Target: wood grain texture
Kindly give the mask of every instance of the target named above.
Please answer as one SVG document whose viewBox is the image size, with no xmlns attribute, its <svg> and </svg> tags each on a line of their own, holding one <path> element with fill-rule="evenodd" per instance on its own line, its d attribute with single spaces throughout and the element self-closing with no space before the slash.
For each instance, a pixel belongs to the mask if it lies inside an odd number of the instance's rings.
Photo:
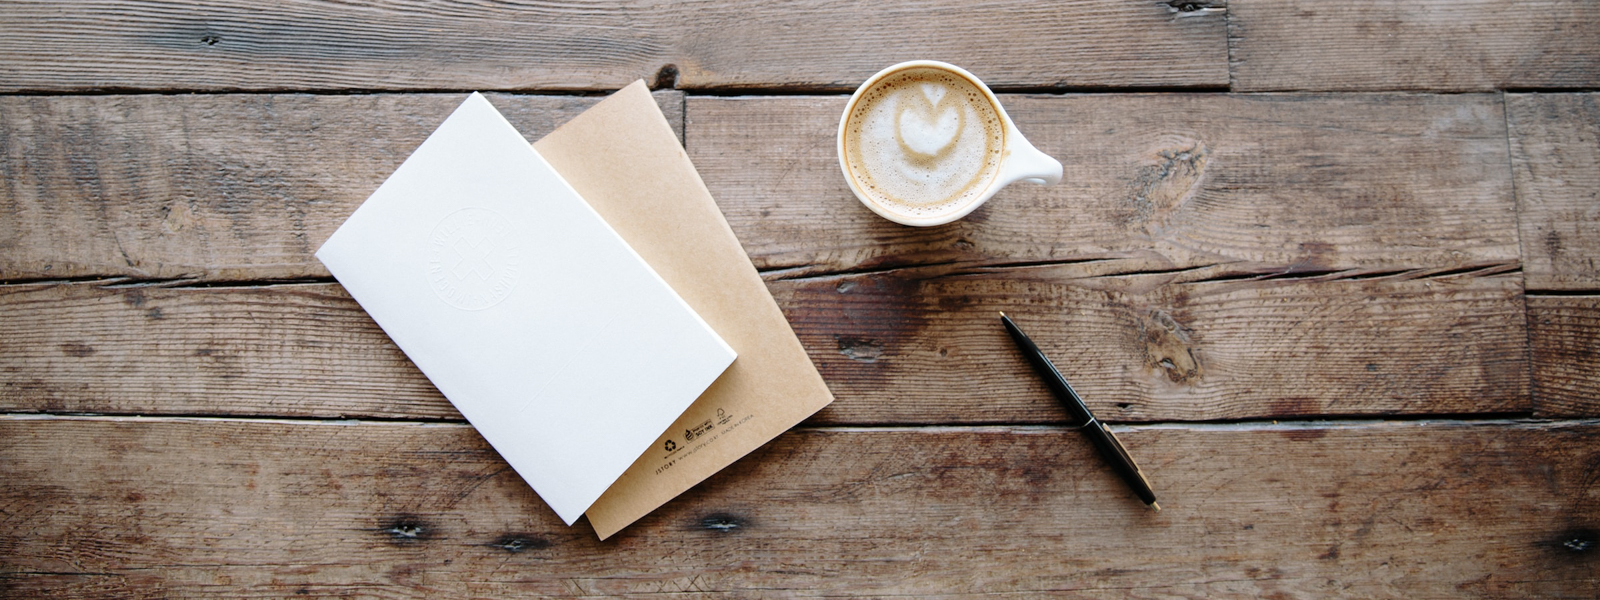
<svg viewBox="0 0 1600 600">
<path fill-rule="evenodd" d="M 312 253 L 466 97 L 462 94 L 327 96 L 304 95 L 0 97 L 0 280 L 116 275 L 144 278 L 199 278 L 209 280 L 281 279 L 329 276 Z M 491 95 L 491 102 L 530 140 L 537 139 L 600 100 L 596 97 Z M 654 95 L 681 138 L 683 95 L 678 92 L 658 92 Z"/>
<path fill-rule="evenodd" d="M 1576 417 L 1600 415 L 1600 329 L 1600 296 L 1542 296 L 1530 295 L 1527 299 L 1534 401 L 1537 414 L 1550 417 Z"/>
<path fill-rule="evenodd" d="M 1578 94 L 1509 94 L 1506 99 L 1527 287 L 1531 290 L 1600 290 L 1600 93 Z"/>
<path fill-rule="evenodd" d="M 1098 413 L 1112 421 L 1191 420 L 1349 414 L 1505 413 L 1529 411 L 1525 320 L 1518 278 L 1503 267 L 1456 275 L 1411 273 L 1371 278 L 1334 275 L 1305 278 L 1207 281 L 1191 275 L 1087 276 L 1069 266 L 962 270 L 943 267 L 771 282 L 769 286 L 838 400 L 812 420 L 816 423 L 965 423 L 1060 422 L 1066 418 L 998 326 L 997 310 L 1011 313 L 1056 360 Z M 86 283 L 0 286 L 0 411 L 461 419 L 458 415 L 338 284 L 194 288 L 131 287 Z"/>
<path fill-rule="evenodd" d="M 783 436 L 608 541 L 597 542 L 585 524 L 567 529 L 469 427 L 452 425 L 145 419 L 7 419 L 0 420 L 0 501 L 8 524 L 0 533 L 0 588 L 14 596 L 94 598 L 356 596 L 394 598 L 689 594 L 710 597 L 849 594 L 935 596 L 1125 595 L 1132 597 L 1588 597 L 1594 591 L 1600 531 L 1600 426 L 1592 422 L 1458 424 L 1427 422 L 1275 426 L 1267 424 L 1137 428 L 1119 434 L 1148 470 L 1165 509 L 1158 514 L 1141 507 L 1074 432 L 1058 428 L 802 429 Z"/>
<path fill-rule="evenodd" d="M 837 398 L 818 421 L 859 423 L 1060 422 L 1067 417 L 1000 328 L 998 311 L 1008 313 L 1042 347 L 1101 418 L 1113 421 L 1205 420 L 1328 415 L 1490 413 L 1530 411 L 1520 278 L 1490 270 L 1465 275 L 1215 281 L 1174 275 L 1092 277 L 1072 274 L 1069 266 L 994 270 L 909 269 L 888 273 L 777 283 L 772 288 Z"/>
<path fill-rule="evenodd" d="M 1230 72 L 1234 91 L 1317 90 L 1343 91 L 1414 90 L 1471 91 L 1523 88 L 1586 88 L 1600 85 L 1600 20 L 1591 1 L 1502 2 L 1491 0 L 1443 0 L 1318 2 L 1311 0 L 1231 0 L 1229 6 Z"/>
<path fill-rule="evenodd" d="M 355 4 L 313 0 L 267 5 L 239 0 L 149 1 L 99 0 L 77 3 L 13 1 L 0 12 L 0 64 L 7 64 L 0 91 L 163 90 L 609 90 L 641 78 L 672 84 L 671 67 L 683 88 L 852 88 L 884 66 L 910 59 L 939 59 L 963 65 L 997 86 L 1227 86 L 1228 78 L 1226 27 L 1222 0 L 1178 4 L 1167 0 L 1070 0 L 1045 4 L 1015 0 L 975 4 L 949 0 L 882 2 L 815 0 L 791 3 L 693 2 L 550 2 L 480 3 L 397 0 Z"/>
<path fill-rule="evenodd" d="M 969 218 L 940 228 L 906 228 L 879 219 L 853 199 L 839 172 L 832 144 L 843 97 L 692 98 L 690 154 L 756 265 L 780 278 L 931 263 L 991 264 L 1090 261 L 1098 273 L 1120 273 L 1220 265 L 1232 272 L 1260 273 L 1467 267 L 1516 261 L 1518 249 L 1502 107 L 1495 96 L 1093 95 L 1056 97 L 1006 96 L 1008 110 L 1032 141 L 1067 164 L 1066 182 L 1046 189 L 1022 183 L 1007 189 Z M 233 280 L 327 276 L 311 253 L 425 136 L 457 96 L 234 96 L 0 97 L 1 167 L 7 175 L 0 210 L 0 280 L 115 275 Z M 593 101 L 589 98 L 495 97 L 525 134 L 534 138 Z"/>
<path fill-rule="evenodd" d="M 187 414 L 450 419 L 465 420 L 338 284 L 304 284 L 238 288 L 167 289 L 150 287 L 106 288 L 88 284 L 0 286 L 0 336 L 7 342 L 0 346 L 0 398 L 7 412 L 88 412 L 134 414 Z"/>
<path fill-rule="evenodd" d="M 843 98 L 690 98 L 686 105 L 691 156 L 840 400 L 817 423 L 1055 422 L 1062 415 L 1013 355 L 992 319 L 995 309 L 1045 321 L 1031 327 L 1051 351 L 1073 357 L 1073 379 L 1111 420 L 1209 419 L 1331 414 L 1523 412 L 1529 410 L 1524 314 L 1516 279 L 1517 239 L 1502 107 L 1494 96 L 1100 95 L 1055 97 L 1006 96 L 1012 115 L 1035 143 L 1068 163 L 1067 182 L 1050 189 L 1016 185 L 964 221 L 938 228 L 905 228 L 877 218 L 850 196 L 838 171 L 831 144 Z M 92 284 L 58 289 L 18 288 L 0 318 L 17 339 L 37 340 L 3 350 L 12 410 L 456 418 L 453 412 L 336 286 L 138 291 L 147 306 Z M 193 276 L 202 281 L 324 275 L 310 252 L 393 166 L 366 162 L 329 192 L 301 182 L 344 153 L 292 152 L 217 130 L 173 136 L 199 148 L 226 138 L 260 151 L 259 165 L 218 179 L 243 188 L 221 201 L 192 202 L 191 220 L 219 225 L 186 233 L 124 214 L 157 214 L 170 202 L 161 190 L 126 194 L 118 211 L 73 187 L 79 180 L 125 187 L 132 174 L 70 176 L 74 156 L 99 157 L 88 140 L 57 157 L 18 151 L 8 155 L 55 193 L 14 186 L 85 222 L 54 230 L 37 211 L 7 222 L 23 241 L 7 252 L 9 278 L 100 275 Z M 314 115 L 347 115 L 354 124 L 420 111 L 410 106 L 359 113 L 318 97 L 288 96 L 295 108 L 257 116 L 257 125 L 287 139 Z M 385 152 L 338 145 L 345 131 L 318 138 L 338 149 L 400 160 L 411 145 L 366 138 Z M 225 360 L 228 366 L 174 380 L 167 374 Z M 73 236 L 96 240 L 97 255 L 72 246 Z M 1444 352 L 1411 352 L 1445 341 Z M 168 160 L 200 160 L 175 149 Z"/>
<path fill-rule="evenodd" d="M 1516 224 L 1502 105 L 1493 95 L 1166 95 L 1006 96 L 1001 102 L 1030 141 L 1065 164 L 1064 182 L 1047 188 L 1021 183 L 1008 187 L 966 219 L 940 227 L 910 228 L 888 222 L 863 207 L 846 187 L 833 146 L 844 98 L 688 98 L 689 153 L 758 267 L 777 278 L 922 264 L 1024 264 L 1079 262 L 1099 273 L 1157 271 L 1214 266 L 1232 273 L 1278 273 L 1356 269 L 1382 271 L 1480 265 L 1518 260 Z"/>
</svg>

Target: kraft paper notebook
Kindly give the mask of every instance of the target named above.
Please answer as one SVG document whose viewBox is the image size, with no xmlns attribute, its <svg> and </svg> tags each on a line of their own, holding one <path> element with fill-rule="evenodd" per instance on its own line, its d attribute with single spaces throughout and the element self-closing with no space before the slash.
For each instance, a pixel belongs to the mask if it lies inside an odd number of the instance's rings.
<svg viewBox="0 0 1600 600">
<path fill-rule="evenodd" d="M 827 406 L 834 399 L 642 81 L 631 84 L 536 142 L 533 146 L 739 354 L 738 360 L 663 434 L 653 439 L 647 450 L 587 512 L 588 519 L 603 540 Z"/>
<path fill-rule="evenodd" d="M 733 362 L 736 354 L 480 94 L 473 94 L 363 203 L 317 252 L 318 258 L 407 355 L 501 455 L 569 525 L 585 512 Z"/>
</svg>

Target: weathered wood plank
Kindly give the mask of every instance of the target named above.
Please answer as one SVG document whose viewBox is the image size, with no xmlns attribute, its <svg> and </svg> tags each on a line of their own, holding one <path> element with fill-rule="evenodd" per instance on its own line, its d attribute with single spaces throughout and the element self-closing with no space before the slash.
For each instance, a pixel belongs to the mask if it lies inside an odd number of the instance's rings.
<svg viewBox="0 0 1600 600">
<path fill-rule="evenodd" d="M 851 88 L 882 67 L 905 60 L 934 58 L 959 63 L 998 86 L 1226 86 L 1228 82 L 1226 27 L 1222 0 L 1204 0 L 1183 8 L 1167 0 L 1071 0 L 1042 4 L 1020 0 L 974 4 L 952 0 L 886 3 L 815 0 L 795 3 L 689 2 L 596 2 L 442 3 L 395 0 L 354 4 L 313 1 L 269 5 L 238 0 L 99 1 L 74 3 L 11 1 L 0 12 L 0 64 L 7 64 L 0 91 L 157 90 L 264 90 L 617 89 L 638 78 L 654 79 L 668 66 L 676 70 L 677 85 L 687 88 Z"/>
<path fill-rule="evenodd" d="M 942 269 L 830 278 L 774 286 L 779 301 L 837 397 L 823 418 L 865 423 L 1058 422 L 1066 416 L 1020 356 L 998 323 L 998 310 L 1012 316 L 1042 346 L 1100 417 L 1114 421 L 1198 420 L 1325 415 L 1528 412 L 1530 408 L 1520 281 L 1515 275 L 1356 279 L 1331 276 L 1301 280 L 1211 281 L 1174 275 L 1096 277 L 1073 274 L 1073 266 L 941 274 Z"/>
<path fill-rule="evenodd" d="M 100 289 L 91 284 L 0 287 L 0 358 L 0 411 L 81 412 L 136 414 L 217 414 L 286 416 L 463 419 L 338 284 L 287 285 L 250 288 L 173 289 L 151 288 Z"/>
<path fill-rule="evenodd" d="M 1006 96 L 1007 108 L 1032 140 L 1067 164 L 1067 182 L 1050 188 L 1015 185 L 966 220 L 936 228 L 903 228 L 872 215 L 851 196 L 839 172 L 832 145 L 843 97 L 691 98 L 691 156 L 758 267 L 786 276 L 945 262 L 972 264 L 1093 260 L 1102 273 L 1160 270 L 1222 264 L 1241 272 L 1464 267 L 1517 260 L 1517 239 L 1502 107 L 1495 96 L 1093 95 L 1057 97 Z M 233 280 L 327 276 L 311 253 L 422 139 L 457 96 L 250 96 L 0 97 L 0 166 L 6 182 L 0 194 L 0 280 L 115 275 Z M 528 136 L 538 136 L 591 99 L 496 97 Z"/>
<path fill-rule="evenodd" d="M 1353 269 L 1397 270 L 1424 267 L 1457 267 L 1517 260 L 1516 221 L 1501 102 L 1493 95 L 1167 95 L 1011 96 L 1002 101 L 1030 141 L 1065 163 L 1065 181 L 1049 188 L 1020 183 L 1003 191 L 969 218 L 941 227 L 911 228 L 887 222 L 858 204 L 841 177 L 833 146 L 844 98 L 688 98 L 686 118 L 691 156 L 758 266 L 788 276 L 909 264 L 1077 261 L 1094 260 L 1100 272 L 1125 272 L 1225 265 L 1231 270 L 1251 273 Z"/>
<path fill-rule="evenodd" d="M 1068 162 L 1068 182 L 1058 187 L 1009 189 L 973 217 L 946 227 L 918 229 L 896 226 L 867 212 L 846 191 L 830 147 L 841 98 L 690 99 L 691 152 L 728 217 L 841 398 L 820 422 L 1050 422 L 1061 415 L 1012 357 L 990 314 L 1001 309 L 1048 320 L 1046 344 L 1088 349 L 1073 378 L 1117 420 L 1389 413 L 1528 411 L 1523 311 L 1513 276 L 1479 277 L 1517 264 L 1516 235 L 1501 107 L 1493 96 L 1101 96 L 1006 98 L 1012 112 L 1035 142 Z M 432 126 L 412 97 L 356 97 L 370 104 L 341 108 L 344 97 L 223 97 L 196 98 L 175 114 L 224 110 L 227 102 L 288 107 L 254 112 L 254 137 L 217 125 L 160 138 L 153 128 L 109 124 L 126 148 L 103 154 L 86 135 L 69 150 L 6 153 L 21 175 L 11 187 L 18 218 L 0 221 L 17 241 L 4 252 L 7 279 L 112 274 L 238 279 L 324 275 L 310 252 Z M 335 286 L 221 290 L 138 290 L 143 302 L 88 286 L 7 294 L 3 325 L 30 344 L 8 345 L 6 402 L 15 410 L 454 418 L 454 413 Z M 215 165 L 206 149 L 240 147 L 256 158 L 216 176 L 196 201 L 171 201 L 173 183 L 140 187 L 134 170 L 115 171 L 119 157 L 148 157 L 146 165 Z M 53 123 L 57 101 L 91 115 L 118 114 L 119 98 L 28 98 L 30 122 Z M 855 279 L 818 277 L 821 272 L 940 265 Z M 367 124 L 405 121 L 404 131 L 345 141 Z M 1226 279 L 1254 272 L 1307 278 L 1269 283 Z M 15 149 L 59 137 L 42 133 L 11 137 Z M 1459 279 L 1426 277 L 1447 269 L 1488 269 Z M 214 225 L 169 227 L 160 223 L 190 206 L 182 222 Z M 103 201 L 93 186 L 135 189 Z M 1447 353 L 1397 352 L 1432 346 L 1452 338 Z M 54 227 L 47 209 L 81 221 Z M 341 128 L 307 126 L 332 114 Z M 1187 269 L 1168 276 L 1122 274 Z M 1399 327 L 1384 311 L 1410 316 Z"/>
<path fill-rule="evenodd" d="M 117 274 L 144 278 L 269 279 L 329 276 L 312 253 L 465 97 L 461 94 L 327 96 L 297 95 L 31 97 L 0 97 L 0 272 L 0 280 Z M 494 95 L 492 102 L 530 140 L 537 139 L 600 100 L 595 97 Z M 654 95 L 681 138 L 683 94 L 659 91 Z"/>
<path fill-rule="evenodd" d="M 1370 279 L 1336 275 L 1299 279 L 1206 281 L 1193 272 L 1142 276 L 1096 276 L 1069 265 L 1002 269 L 909 269 L 875 274 L 776 281 L 768 284 L 838 399 L 814 423 L 1060 422 L 1065 417 L 1001 331 L 995 311 L 1010 312 L 1047 349 L 1102 416 L 1117 421 L 1283 417 L 1298 415 L 1529 412 L 1526 335 L 1519 277 L 1491 269 L 1449 277 L 1412 273 Z M 0 286 L 0 411 L 387 417 L 460 419 L 453 409 L 337 284 L 223 288 L 108 287 L 82 284 Z"/>
<path fill-rule="evenodd" d="M 1600 416 L 1600 296 L 1543 296 L 1529 295 L 1527 299 L 1534 401 L 1534 408 L 1540 416 L 1561 417 Z"/>
<path fill-rule="evenodd" d="M 1147 467 L 1165 510 L 1156 514 L 1141 507 L 1074 432 L 1058 428 L 804 429 L 787 434 L 604 543 L 584 526 L 566 528 L 472 430 L 464 426 L 378 423 L 74 419 L 28 420 L 0 418 L 0 511 L 0 588 L 12 595 L 42 598 L 269 597 L 295 596 L 438 597 L 533 595 L 797 595 L 1028 596 L 1048 593 L 1178 597 L 1586 597 L 1595 590 L 1600 542 L 1600 426 L 1595 423 L 1355 423 L 1308 426 L 1247 425 L 1137 428 L 1120 436 Z"/>
<path fill-rule="evenodd" d="M 1506 98 L 1527 289 L 1532 290 L 1600 290 L 1600 93 L 1578 94 L 1510 94 Z"/>
<path fill-rule="evenodd" d="M 1513 94 L 1506 96 L 1527 290 L 1591 291 L 1600 289 L 1600 204 L 1600 94 Z M 1600 308 L 1600 302 L 1594 296 L 1531 296 L 1527 299 L 1534 401 L 1537 414 L 1551 416 L 1579 416 L 1600 414 Z"/>
<path fill-rule="evenodd" d="M 1443 0 L 1318 2 L 1311 0 L 1231 0 L 1228 6 L 1231 74 L 1234 91 L 1313 90 L 1424 90 L 1477 91 L 1518 88 L 1590 88 L 1600 85 L 1600 19 L 1588 0 L 1557 0 L 1531 3 L 1484 0 Z"/>
</svg>

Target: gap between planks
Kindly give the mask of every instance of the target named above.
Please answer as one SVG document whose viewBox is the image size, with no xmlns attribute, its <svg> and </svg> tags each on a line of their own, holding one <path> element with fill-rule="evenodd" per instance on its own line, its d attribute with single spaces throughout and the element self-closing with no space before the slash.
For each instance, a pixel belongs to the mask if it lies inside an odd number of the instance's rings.
<svg viewBox="0 0 1600 600">
<path fill-rule="evenodd" d="M 1313 280 L 1319 282 L 1350 280 L 1389 279 L 1400 281 L 1446 278 L 1459 276 L 1484 277 L 1521 274 L 1520 262 L 1487 262 L 1458 267 L 1390 269 L 1361 268 L 1305 271 L 1254 268 L 1247 262 L 1211 264 L 1163 270 L 1114 271 L 1086 276 L 1082 279 L 1190 274 L 1179 279 L 1178 283 L 1195 284 L 1243 281 Z M 953 261 L 831 270 L 819 265 L 797 265 L 757 269 L 765 281 L 811 281 L 886 274 L 921 274 L 919 280 L 1088 263 L 1115 263 L 1116 258 L 1076 258 L 1070 259 L 1027 261 Z M 60 285 L 97 285 L 105 290 L 149 287 L 175 289 L 208 289 L 221 288 L 242 289 L 305 285 L 321 285 L 337 283 L 334 277 L 313 277 L 278 279 L 206 280 L 199 277 L 147 278 L 112 275 L 89 275 L 79 277 L 0 280 L 0 288 Z M 1600 291 L 1568 290 L 1527 290 L 1527 295 L 1595 295 Z"/>
<path fill-rule="evenodd" d="M 1025 86 L 990 86 L 990 90 L 997 95 L 1063 96 L 1090 95 L 1164 94 L 1256 96 L 1316 95 L 1321 96 L 1443 96 L 1525 94 L 1579 94 L 1600 92 L 1600 87 L 1556 88 L 1512 88 L 1492 90 L 1414 90 L 1410 89 L 1335 91 L 1319 90 L 1311 88 L 1262 91 L 1237 91 L 1223 86 L 1077 87 Z M 261 96 L 284 95 L 319 96 L 409 96 L 489 93 L 508 96 L 565 98 L 582 97 L 607 97 L 619 89 L 585 90 L 542 90 L 445 88 L 410 90 L 369 89 L 349 90 L 310 90 L 285 88 L 269 90 L 183 90 L 105 89 L 91 90 L 0 92 L 0 97 L 41 97 L 162 96 Z M 856 88 L 750 88 L 740 87 L 683 89 L 650 87 L 650 92 L 677 92 L 686 97 L 707 98 L 774 97 L 849 97 Z"/>
<path fill-rule="evenodd" d="M 1465 426 L 1507 427 L 1549 425 L 1600 425 L 1600 418 L 1535 418 L 1529 413 L 1466 413 L 1450 415 L 1432 414 L 1382 416 L 1378 417 L 1340 416 L 1323 419 L 1252 419 L 1197 421 L 1162 421 L 1123 424 L 1107 423 L 1115 431 L 1174 430 L 1193 431 L 1285 431 L 1315 429 L 1354 429 L 1396 427 Z M 379 426 L 472 427 L 466 420 L 438 419 L 389 419 L 368 417 L 356 419 L 267 416 L 251 417 L 232 415 L 148 415 L 105 413 L 0 413 L 0 422 L 51 421 L 93 421 L 135 423 L 240 423 L 320 426 Z M 1056 432 L 1075 429 L 1064 424 L 948 423 L 936 425 L 898 424 L 813 425 L 802 423 L 791 430 L 851 432 L 894 431 L 944 432 Z"/>
<path fill-rule="evenodd" d="M 994 94 L 1050 96 L 1139 94 L 1172 94 L 1262 96 L 1307 94 L 1348 96 L 1387 95 L 1444 96 L 1494 94 L 1576 94 L 1600 92 L 1600 87 L 1537 87 L 1484 90 L 1439 90 L 1409 89 L 1332 91 L 1313 88 L 1258 91 L 1240 91 L 1228 86 L 1001 86 L 988 86 Z M 616 93 L 617 89 L 580 90 L 439 88 L 398 90 L 378 88 L 362 89 L 306 89 L 292 88 L 236 90 L 164 90 L 103 88 L 90 90 L 0 92 L 0 97 L 86 97 L 109 96 L 252 96 L 283 95 L 336 96 L 469 94 L 474 92 L 491 93 L 512 96 L 565 97 L 604 97 Z M 690 89 L 650 86 L 650 92 L 678 92 L 687 97 L 723 98 L 732 97 L 851 96 L 856 89 L 852 87 L 811 87 L 771 88 L 734 86 Z"/>
</svg>

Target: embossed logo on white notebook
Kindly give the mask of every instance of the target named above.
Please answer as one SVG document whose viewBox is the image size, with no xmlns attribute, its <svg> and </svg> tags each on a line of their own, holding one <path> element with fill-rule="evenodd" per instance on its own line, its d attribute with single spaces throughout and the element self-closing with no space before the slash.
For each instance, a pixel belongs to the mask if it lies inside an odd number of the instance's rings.
<svg viewBox="0 0 1600 600">
<path fill-rule="evenodd" d="M 519 247 L 516 237 L 504 216 L 486 208 L 470 207 L 450 213 L 432 230 L 427 241 L 429 248 L 426 276 L 432 289 L 447 304 L 463 310 L 481 310 L 498 304 L 508 296 L 518 281 Z"/>
</svg>

